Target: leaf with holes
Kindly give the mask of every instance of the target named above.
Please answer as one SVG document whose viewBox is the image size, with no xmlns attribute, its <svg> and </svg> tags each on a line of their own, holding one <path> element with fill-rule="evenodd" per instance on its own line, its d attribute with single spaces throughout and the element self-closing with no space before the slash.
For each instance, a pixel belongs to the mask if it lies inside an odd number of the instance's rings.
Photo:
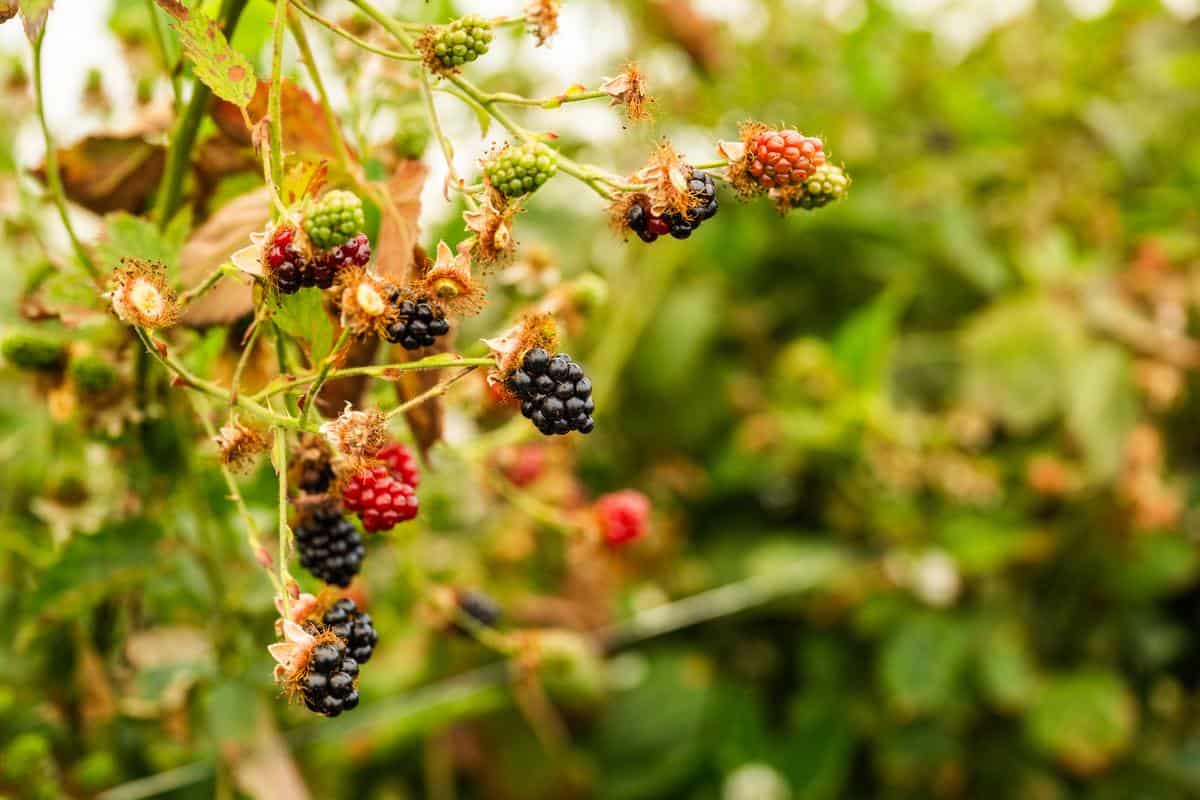
<svg viewBox="0 0 1200 800">
<path fill-rule="evenodd" d="M 246 58 L 231 47 L 217 23 L 203 14 L 190 10 L 177 0 L 155 0 L 174 20 L 174 25 L 186 53 L 193 63 L 195 76 L 219 97 L 243 108 L 253 99 L 257 82 L 252 66 Z"/>
</svg>

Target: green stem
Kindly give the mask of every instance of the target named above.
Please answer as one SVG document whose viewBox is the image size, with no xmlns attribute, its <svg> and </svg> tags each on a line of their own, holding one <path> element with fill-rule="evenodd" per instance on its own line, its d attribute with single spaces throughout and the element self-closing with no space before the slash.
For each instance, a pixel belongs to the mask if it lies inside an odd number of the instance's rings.
<svg viewBox="0 0 1200 800">
<path fill-rule="evenodd" d="M 184 306 L 204 295 L 229 273 L 228 265 L 223 264 L 208 275 L 202 282 L 191 289 L 187 290 L 180 294 L 179 299 L 180 306 Z"/>
<path fill-rule="evenodd" d="M 349 175 L 354 175 L 351 156 L 342 132 L 340 122 L 331 105 L 324 82 L 318 68 L 301 21 L 294 17 L 289 17 L 289 25 L 299 50 L 302 60 L 317 91 L 323 113 L 332 136 L 340 167 Z"/>
<path fill-rule="evenodd" d="M 445 394 L 451 386 L 465 377 L 475 370 L 477 366 L 468 366 L 445 381 L 441 382 L 427 390 L 392 409 L 385 416 L 390 419 L 408 411 L 417 406 L 431 399 Z"/>
<path fill-rule="evenodd" d="M 311 409 L 316 405 L 317 399 L 335 363 L 341 355 L 344 348 L 350 337 L 350 328 L 343 328 L 338 340 L 324 360 L 311 389 L 308 393 L 300 417 L 300 424 L 302 428 L 306 425 Z"/>
<path fill-rule="evenodd" d="M 275 435 L 273 458 L 278 477 L 278 559 L 279 585 L 282 589 L 281 594 L 284 613 L 284 618 L 290 618 L 291 595 L 287 588 L 291 577 L 288 569 L 292 532 L 287 521 L 288 507 L 287 484 L 287 457 L 286 436 L 284 431 L 277 431 Z"/>
<path fill-rule="evenodd" d="M 278 189 L 282 182 L 283 145 L 282 130 L 282 54 L 284 43 L 284 30 L 287 23 L 289 4 L 286 0 L 276 0 L 274 20 L 271 78 L 268 101 L 268 111 L 270 118 L 270 175 L 272 184 Z"/>
<path fill-rule="evenodd" d="M 240 355 L 231 380 L 231 399 L 240 396 L 241 378 L 247 364 L 256 345 L 262 326 L 261 319 L 256 315 L 252 323 L 252 329 Z"/>
<path fill-rule="evenodd" d="M 96 283 L 101 283 L 101 272 L 91 255 L 81 242 L 70 219 L 68 203 L 59 168 L 57 148 L 48 124 L 45 111 L 42 60 L 43 44 L 47 27 L 43 24 L 33 44 L 33 78 L 35 90 L 36 107 L 45 145 L 45 169 L 47 184 L 77 257 L 84 268 Z"/>
<path fill-rule="evenodd" d="M 392 364 L 373 365 L 331 370 L 328 379 L 358 376 L 376 377 L 391 380 L 399 377 L 399 373 L 410 371 L 436 369 L 459 366 L 496 366 L 496 361 L 491 358 L 462 358 L 443 354 L 439 354 L 418 361 Z M 291 390 L 292 388 L 310 383 L 317 379 L 317 372 L 308 375 L 292 378 L 279 378 L 252 397 L 255 401 L 262 400 Z"/>
<path fill-rule="evenodd" d="M 291 0 L 291 5 L 311 19 L 325 27 L 337 35 L 351 42 L 358 47 L 365 50 L 391 59 L 407 61 L 420 61 L 422 57 L 413 53 L 402 53 L 378 47 L 356 36 L 297 0 Z"/>
<path fill-rule="evenodd" d="M 167 39 L 164 29 L 164 23 L 158 10 L 155 0 L 146 0 L 147 11 L 150 16 L 151 29 L 165 70 L 168 74 L 172 87 L 176 111 L 182 103 L 182 92 L 180 78 L 178 73 L 177 64 L 172 63 L 167 43 Z"/>
<path fill-rule="evenodd" d="M 435 136 L 438 141 L 447 165 L 448 173 L 455 187 L 461 189 L 465 184 L 456 171 L 453 159 L 453 146 L 443 130 L 433 97 L 428 72 L 422 69 L 420 73 L 421 93 L 426 113 Z M 464 198 L 470 208 L 475 209 L 478 205 L 474 197 L 464 192 Z"/>
</svg>

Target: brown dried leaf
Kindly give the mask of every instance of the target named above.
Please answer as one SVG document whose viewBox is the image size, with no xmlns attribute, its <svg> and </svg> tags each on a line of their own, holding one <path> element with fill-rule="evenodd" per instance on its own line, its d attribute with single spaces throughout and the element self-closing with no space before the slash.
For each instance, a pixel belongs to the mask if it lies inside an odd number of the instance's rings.
<svg viewBox="0 0 1200 800">
<path fill-rule="evenodd" d="M 401 283 L 407 283 L 413 260 L 413 250 L 417 243 L 419 234 L 418 219 L 420 211 L 420 197 L 427 174 L 427 167 L 420 160 L 407 160 L 400 163 L 388 182 L 375 182 L 376 194 L 380 196 L 382 217 L 376 250 L 376 272 Z"/>
<path fill-rule="evenodd" d="M 317 409 L 326 417 L 338 416 L 348 403 L 357 408 L 369 383 L 369 376 L 352 376 L 328 381 L 322 389 L 317 399 Z M 367 365 L 371 362 L 378 348 L 378 340 L 372 336 L 359 340 L 352 340 L 339 367 L 346 368 Z"/>
<path fill-rule="evenodd" d="M 71 147 L 59 149 L 58 156 L 66 195 L 73 201 L 98 214 L 121 211 L 139 214 L 161 179 L 165 163 L 165 147 L 149 142 L 142 134 L 126 135 L 98 135 L 87 137 Z M 44 182 L 45 172 L 43 164 L 34 170 L 34 174 Z"/>
<path fill-rule="evenodd" d="M 216 268 L 229 261 L 232 253 L 248 245 L 250 234 L 263 228 L 270 217 L 271 203 L 268 189 L 264 187 L 231 201 L 192 233 L 183 248 L 181 258 L 181 275 L 184 286 L 192 286 L 199 283 Z M 254 308 L 251 287 L 227 278 L 205 295 L 189 305 L 184 314 L 183 323 L 200 327 L 218 324 L 226 324 L 251 312 Z"/>
<path fill-rule="evenodd" d="M 282 122 L 285 151 L 297 156 L 330 158 L 335 155 L 334 138 L 320 104 L 304 88 L 284 79 L 281 94 Z M 240 109 L 235 104 L 215 99 L 211 109 L 211 115 L 221 131 L 236 142 L 246 146 L 251 145 L 251 131 L 246 128 Z M 260 80 L 253 98 L 246 109 L 251 120 L 257 123 L 267 116 L 270 81 Z"/>
<path fill-rule="evenodd" d="M 442 438 L 444 419 L 443 398 L 438 396 L 419 404 L 405 413 L 405 417 L 423 458 L 427 458 L 429 449 Z M 434 387 L 440 380 L 445 370 L 410 370 L 397 373 L 396 390 L 398 401 L 403 403 Z M 436 353 L 451 352 L 446 336 L 438 339 L 434 347 L 418 351 L 408 351 L 399 346 L 390 347 L 390 354 L 393 364 L 417 360 Z"/>
</svg>

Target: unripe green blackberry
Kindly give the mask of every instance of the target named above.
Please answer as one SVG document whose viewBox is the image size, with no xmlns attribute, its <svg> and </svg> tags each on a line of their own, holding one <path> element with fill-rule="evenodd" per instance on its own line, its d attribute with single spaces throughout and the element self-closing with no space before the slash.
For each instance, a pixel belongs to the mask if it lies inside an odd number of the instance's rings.
<svg viewBox="0 0 1200 800">
<path fill-rule="evenodd" d="M 76 388 L 80 391 L 91 394 L 101 394 L 110 390 L 118 383 L 118 377 L 116 369 L 107 360 L 95 355 L 84 355 L 72 359 L 69 365 L 69 372 Z"/>
<path fill-rule="evenodd" d="M 396 133 L 393 141 L 395 150 L 399 156 L 409 159 L 418 159 L 422 157 L 428 146 L 431 136 L 431 131 L 427 121 L 425 110 L 420 105 L 412 104 L 399 108 Z"/>
<path fill-rule="evenodd" d="M 553 176 L 557 170 L 557 163 L 552 149 L 539 142 L 527 142 L 516 146 L 510 145 L 502 150 L 484 166 L 485 174 L 498 191 L 509 197 L 517 197 L 533 192 Z"/>
<path fill-rule="evenodd" d="M 487 52 L 493 37 L 493 32 L 488 22 L 480 15 L 466 15 L 434 30 L 430 48 L 433 55 L 441 65 L 447 69 L 454 69 L 475 60 Z"/>
<path fill-rule="evenodd" d="M 67 361 L 67 346 L 56 337 L 43 331 L 31 329 L 19 329 L 8 333 L 0 344 L 0 352 L 8 363 L 20 369 L 43 372 L 59 372 Z"/>
<path fill-rule="evenodd" d="M 847 194 L 851 179 L 840 166 L 827 163 L 817 167 L 802 186 L 803 191 L 795 196 L 793 206 L 809 210 L 819 208 L 844 198 Z"/>
<path fill-rule="evenodd" d="M 343 244 L 365 229 L 365 219 L 361 200 L 352 191 L 336 190 L 328 193 L 308 211 L 304 220 L 304 230 L 316 248 L 320 250 L 326 250 Z"/>
</svg>

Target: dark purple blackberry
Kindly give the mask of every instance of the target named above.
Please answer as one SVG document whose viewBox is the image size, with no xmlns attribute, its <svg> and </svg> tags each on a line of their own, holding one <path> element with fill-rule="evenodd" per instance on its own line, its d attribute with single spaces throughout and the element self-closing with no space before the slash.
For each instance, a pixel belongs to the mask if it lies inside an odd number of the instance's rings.
<svg viewBox="0 0 1200 800">
<path fill-rule="evenodd" d="M 352 523 L 335 508 L 317 508 L 295 528 L 294 533 L 301 565 L 315 577 L 331 585 L 345 588 L 360 571 L 365 552 L 361 535 Z"/>
<path fill-rule="evenodd" d="M 332 466 L 327 462 L 307 462 L 302 465 L 298 480 L 298 486 L 301 491 L 310 494 L 323 494 L 328 492 L 335 476 Z"/>
<path fill-rule="evenodd" d="M 686 216 L 675 213 L 666 214 L 663 218 L 669 228 L 670 235 L 678 239 L 686 239 L 703 222 L 715 215 L 718 209 L 715 183 L 708 173 L 693 169 L 688 180 L 689 190 L 693 195 L 700 198 L 700 203 Z"/>
<path fill-rule="evenodd" d="M 541 348 L 533 348 L 526 353 L 519 368 L 507 378 L 507 386 L 521 401 L 521 414 L 527 418 L 545 435 L 562 435 L 574 430 L 586 434 L 594 430 L 592 390 L 591 382 L 584 374 L 583 369 L 566 354 L 557 354 L 551 357 Z"/>
<path fill-rule="evenodd" d="M 434 345 L 436 339 L 449 333 L 449 324 L 442 309 L 434 302 L 426 298 L 406 299 L 397 291 L 391 299 L 398 309 L 397 318 L 387 328 L 385 336 L 390 343 L 399 344 L 407 350 L 416 350 Z"/>
<path fill-rule="evenodd" d="M 355 671 L 359 664 L 366 663 L 371 657 L 378 638 L 369 614 L 359 612 L 354 601 L 346 597 L 335 603 L 322 617 L 322 623 L 345 643 L 349 654 L 355 663 Z"/>
<path fill-rule="evenodd" d="M 301 685 L 304 704 L 312 711 L 330 717 L 334 717 L 357 706 L 360 700 L 355 685 L 358 668 L 356 660 L 348 655 L 346 646 L 339 641 L 319 645 L 314 648 L 310 656 L 308 672 Z"/>
<path fill-rule="evenodd" d="M 458 593 L 457 604 L 461 611 L 481 625 L 490 628 L 496 627 L 502 616 L 502 610 L 498 603 L 486 593 L 478 590 L 467 590 Z M 456 624 L 455 628 L 461 632 L 466 633 Z"/>
</svg>

